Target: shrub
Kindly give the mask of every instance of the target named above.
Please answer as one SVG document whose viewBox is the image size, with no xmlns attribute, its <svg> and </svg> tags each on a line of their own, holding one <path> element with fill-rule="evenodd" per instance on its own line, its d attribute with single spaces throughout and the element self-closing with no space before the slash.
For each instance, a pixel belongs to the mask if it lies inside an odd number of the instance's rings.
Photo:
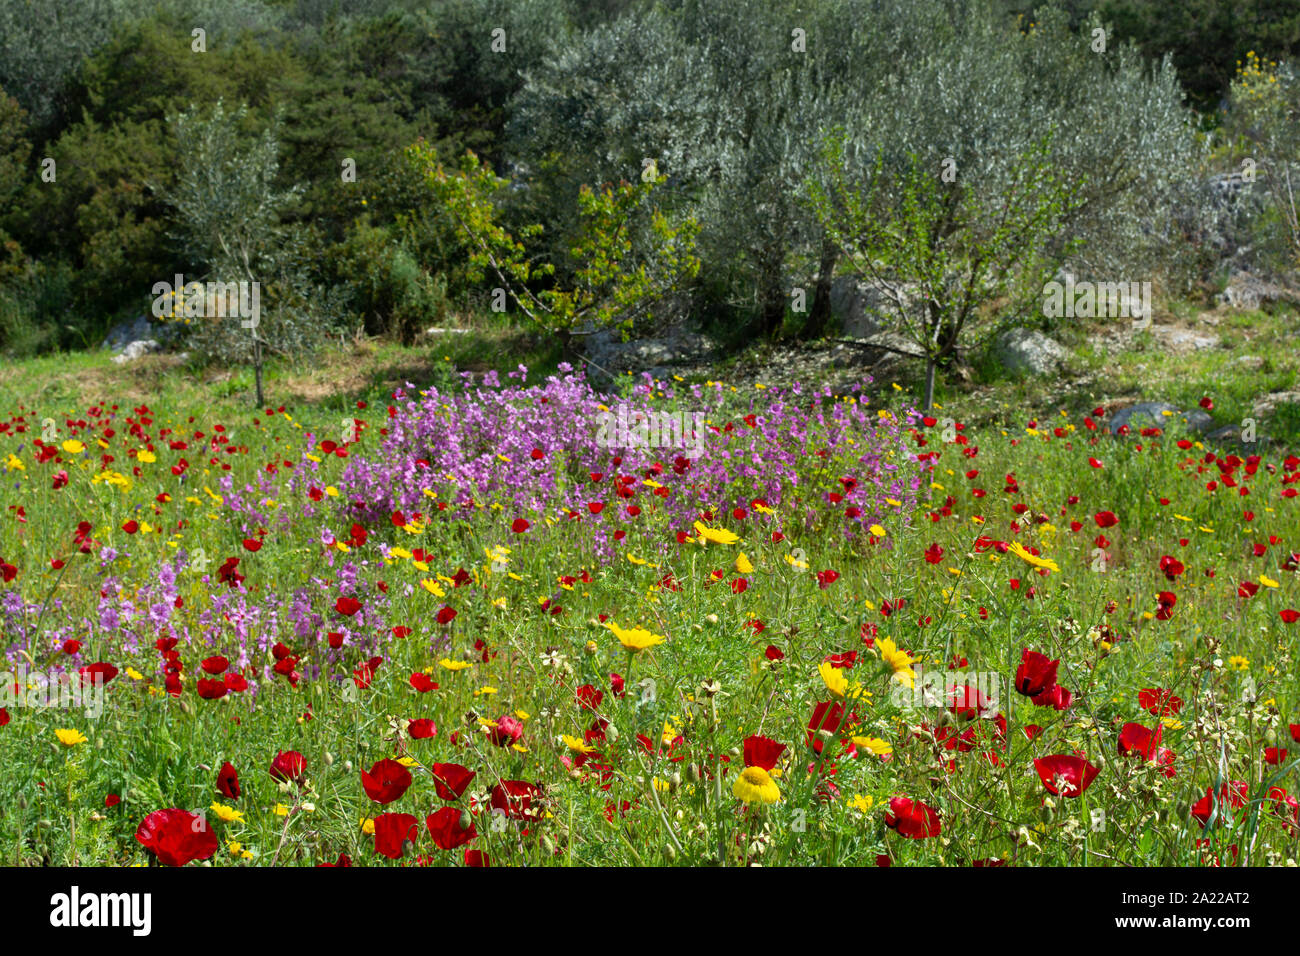
<svg viewBox="0 0 1300 956">
<path fill-rule="evenodd" d="M 1254 227 L 1274 265 L 1294 270 L 1300 268 L 1300 205 L 1295 198 L 1300 186 L 1300 75 L 1295 65 L 1264 60 L 1252 52 L 1240 66 L 1232 85 L 1225 133 L 1239 140 L 1246 155 L 1243 162 L 1249 182 L 1259 182 L 1255 206 Z"/>
<path fill-rule="evenodd" d="M 430 276 L 389 228 L 373 226 L 366 221 L 359 221 L 350 229 L 346 240 L 331 251 L 331 270 L 348 312 L 359 316 L 368 334 L 392 334 L 407 344 L 425 327 L 443 322 L 449 310 L 446 278 L 442 275 Z"/>
<path fill-rule="evenodd" d="M 997 325 L 982 320 L 981 308 L 991 301 L 1006 298 L 1017 304 L 1040 292 L 1057 263 L 1045 250 L 1045 240 L 1055 234 L 1073 204 L 1072 185 L 1052 169 L 1045 144 L 1009 161 L 998 177 L 971 186 L 958 179 L 944 183 L 939 167 L 924 167 L 916 157 L 899 172 L 887 172 L 880 158 L 860 185 L 846 172 L 843 140 L 831 140 L 826 155 L 833 187 L 824 194 L 814 181 L 813 194 L 818 213 L 832 237 L 884 293 L 892 318 L 926 363 L 925 411 L 933 405 L 935 371 L 960 349 L 981 342 Z"/>
<path fill-rule="evenodd" d="M 33 262 L 24 267 L 19 275 L 0 285 L 0 349 L 8 356 L 21 357 L 62 348 L 86 348 L 93 344 L 84 317 L 75 307 L 78 303 L 75 296 L 72 270 L 63 262 L 46 263 Z"/>
<path fill-rule="evenodd" d="M 462 157 L 459 170 L 448 171 L 438 159 L 436 151 L 420 141 L 407 151 L 413 166 L 421 172 L 436 204 L 435 212 L 467 255 L 470 279 L 495 279 L 503 297 L 507 293 L 529 320 L 567 341 L 570 334 L 618 324 L 626 330 L 655 303 L 697 275 L 701 264 L 695 254 L 696 221 L 691 217 L 674 223 L 652 199 L 652 193 L 667 180 L 648 165 L 640 183 L 584 187 L 578 196 L 579 219 L 568 250 L 573 264 L 570 282 L 534 293 L 528 284 L 555 273 L 554 263 L 539 263 L 524 242 L 541 233 L 542 226 L 524 226 L 516 237 L 498 221 L 496 202 L 507 184 L 471 152 Z"/>
</svg>

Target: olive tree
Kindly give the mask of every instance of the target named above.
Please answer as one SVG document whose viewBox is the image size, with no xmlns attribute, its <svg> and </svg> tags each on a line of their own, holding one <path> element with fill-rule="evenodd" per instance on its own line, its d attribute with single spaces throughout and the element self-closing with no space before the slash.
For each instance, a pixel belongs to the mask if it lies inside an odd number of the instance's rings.
<svg viewBox="0 0 1300 956">
<path fill-rule="evenodd" d="M 933 404 L 936 371 L 961 349 L 979 345 L 999 324 L 981 310 L 995 298 L 1021 305 L 1035 297 L 1058 263 L 1045 249 L 1045 241 L 1058 230 L 1072 203 L 1072 185 L 1052 168 L 1044 142 L 1011 159 L 997 189 L 974 188 L 954 179 L 945 183 L 942 168 L 911 157 L 901 169 L 886 169 L 881 155 L 863 179 L 856 178 L 846 162 L 843 141 L 830 138 L 825 153 L 833 181 L 829 189 L 813 185 L 813 201 L 831 237 L 851 256 L 855 266 L 885 293 L 886 311 L 926 365 L 923 406 L 927 411 Z"/>
<path fill-rule="evenodd" d="M 668 178 L 668 198 L 700 217 L 701 282 L 720 307 L 752 313 L 754 330 L 769 335 L 779 332 L 788 309 L 793 285 L 811 272 L 815 275 L 808 332 L 819 335 L 829 313 L 830 283 L 839 255 L 800 193 L 806 178 L 817 174 L 821 135 L 852 112 L 855 104 L 903 57 L 922 47 L 929 18 L 941 14 L 940 4 L 858 0 L 821 0 L 800 4 L 767 0 L 671 0 L 635 17 L 624 17 L 575 37 L 528 73 L 511 125 L 513 157 L 524 167 L 536 217 L 548 222 L 564 216 L 580 183 L 634 173 L 649 158 Z M 865 127 L 854 125 L 850 136 L 867 135 Z"/>
<path fill-rule="evenodd" d="M 1052 130 L 1052 166 L 1074 181 L 1079 202 L 1063 223 L 1063 236 L 1080 240 L 1071 265 L 1078 274 L 1115 280 L 1156 279 L 1171 289 L 1192 279 L 1193 250 L 1175 223 L 1200 190 L 1208 144 L 1197 133 L 1195 113 L 1186 106 L 1177 74 L 1168 56 L 1151 65 L 1133 45 L 1120 43 L 1106 24 L 1094 14 L 1075 31 L 1069 11 L 1053 6 L 1038 10 L 1030 25 L 1011 34 L 1009 69 L 1023 77 L 1023 99 L 1001 106 L 1025 128 L 1024 140 Z"/>
<path fill-rule="evenodd" d="M 220 101 L 208 111 L 193 107 L 169 119 L 176 143 L 179 168 L 176 184 L 166 195 L 175 212 L 176 235 L 188 260 L 214 281 L 250 283 L 267 305 L 248 316 L 224 317 L 191 325 L 190 340 L 203 354 L 220 361 L 252 364 L 258 405 L 264 404 L 263 377 L 266 350 L 290 357 L 305 348 L 326 319 L 327 301 L 314 287 L 303 266 L 311 238 L 300 229 L 287 229 L 280 217 L 300 190 L 278 188 L 279 148 L 275 123 L 259 133 L 249 130 L 247 106 L 228 111 Z"/>
</svg>

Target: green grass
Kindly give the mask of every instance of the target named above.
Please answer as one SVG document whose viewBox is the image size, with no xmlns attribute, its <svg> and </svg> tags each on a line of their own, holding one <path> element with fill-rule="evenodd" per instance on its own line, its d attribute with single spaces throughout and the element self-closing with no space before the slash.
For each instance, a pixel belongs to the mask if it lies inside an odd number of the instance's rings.
<svg viewBox="0 0 1300 956">
<path fill-rule="evenodd" d="M 153 420 L 145 429 L 158 451 L 137 477 L 127 451 L 142 446 L 119 418 L 107 443 L 130 488 L 95 482 L 99 459 L 68 454 L 69 485 L 54 491 L 53 464 L 37 464 L 28 435 L 0 434 L 0 555 L 20 569 L 0 596 L 18 594 L 39 609 L 42 630 L 98 615 L 101 560 L 72 548 L 75 525 L 120 552 L 111 584 L 129 595 L 180 549 L 202 549 L 212 565 L 238 555 L 254 607 L 259 596 L 303 591 L 325 632 L 347 623 L 333 610 L 334 579 L 343 560 L 367 562 L 358 572 L 363 594 L 389 586 L 386 624 L 406 624 L 415 632 L 383 646 L 384 659 L 368 688 L 349 678 L 370 654 L 358 647 L 336 664 L 285 622 L 253 621 L 255 635 L 301 655 L 304 678 L 265 680 L 258 694 L 203 701 L 194 693 L 200 663 L 209 654 L 233 652 L 235 622 L 203 616 L 234 592 L 183 570 L 178 626 L 185 690 L 178 699 L 163 692 L 154 632 L 142 633 L 134 649 L 96 628 L 81 635 L 87 660 L 108 660 L 123 671 L 108 687 L 103 715 L 12 706 L 0 732 L 0 859 L 12 865 L 145 863 L 135 826 L 150 812 L 168 806 L 202 811 L 221 841 L 211 865 L 309 865 L 347 854 L 357 863 L 386 864 L 361 822 L 378 812 L 413 813 L 423 830 L 406 859 L 460 865 L 430 843 L 423 818 L 439 806 L 470 808 L 478 834 L 472 844 L 499 865 L 952 865 L 994 857 L 1017 865 L 1277 865 L 1300 857 L 1295 827 L 1287 827 L 1266 802 L 1270 787 L 1300 788 L 1288 723 L 1300 723 L 1294 676 L 1299 624 L 1283 624 L 1279 611 L 1300 606 L 1298 573 L 1281 568 L 1299 546 L 1298 499 L 1283 497 L 1285 468 L 1233 478 L 1251 494 L 1206 482 L 1221 477 L 1216 466 L 1199 471 L 1206 448 L 1178 449 L 1176 428 L 1159 440 L 1104 438 L 1081 423 L 1101 396 L 1138 395 L 1194 404 L 1202 392 L 1235 416 L 1252 398 L 1225 355 L 1177 358 L 1135 349 L 1106 367 L 1112 378 L 1093 389 L 1049 402 L 1049 385 L 1029 381 L 947 390 L 943 412 L 966 424 L 967 445 L 941 444 L 940 428 L 925 432 L 926 450 L 942 450 L 924 505 L 910 520 L 888 520 L 879 541 L 845 540 L 823 501 L 808 525 L 802 513 L 714 519 L 741 536 L 737 544 L 679 544 L 651 506 L 610 559 L 597 559 L 594 542 L 574 525 L 538 523 L 525 537 L 510 531 L 510 518 L 489 506 L 462 520 L 434 520 L 416 534 L 389 525 L 373 526 L 366 547 L 350 554 L 321 543 L 323 529 L 343 539 L 350 525 L 346 503 L 326 496 L 315 517 L 305 487 L 289 488 L 281 460 L 300 461 L 302 435 L 336 433 L 341 411 L 372 423 L 353 454 L 372 453 L 386 420 L 386 396 L 408 378 L 418 386 L 452 384 L 455 364 L 510 369 L 519 363 L 507 342 L 480 338 L 415 350 L 374 343 L 275 369 L 267 394 L 288 416 L 254 414 L 244 372 L 206 383 L 202 374 L 166 358 L 149 358 L 127 369 L 100 355 L 55 356 L 10 367 L 0 379 L 2 417 L 55 418 L 63 441 L 66 419 L 105 399 L 122 413 L 146 401 Z M 891 669 L 861 639 L 866 624 L 926 665 L 995 675 L 1007 725 L 1004 750 L 989 721 L 957 718 L 897 697 Z M 860 693 L 852 732 L 833 733 L 819 757 L 805 738 L 813 706 L 833 698 L 817 668 L 829 655 L 858 652 L 857 667 L 840 672 Z M 1115 751 L 1121 726 L 1158 725 L 1138 704 L 1138 691 L 1170 689 L 1186 703 L 1162 728 L 1162 745 L 1176 753 L 1173 777 Z M 746 809 L 731 789 L 743 766 L 742 741 L 752 733 L 787 744 L 774 778 L 782 799 Z M 1060 660 L 1059 681 L 1076 695 L 1069 710 L 1037 706 L 1008 688 L 1026 647 Z M 1082 798 L 1051 797 L 1037 778 L 1032 759 L 1081 751 L 1101 773 Z M 545 816 L 524 826 L 484 808 L 488 783 L 518 779 L 546 787 Z M 410 757 L 411 790 L 386 808 L 366 798 L 359 774 L 381 758 Z M 574 759 L 563 735 L 580 738 L 596 718 L 574 701 L 584 684 L 603 690 L 600 716 L 609 722 L 595 762 L 609 770 L 565 766 Z M 1255 815 L 1227 811 L 1207 832 L 1188 813 L 1222 779 L 1246 781 Z M 896 794 L 924 801 L 942 820 L 938 838 L 906 839 L 885 825 Z M 479 774 L 463 799 L 445 805 L 423 767 L 455 761 Z M 978 536 L 1024 542 L 1060 566 L 1045 577 L 1015 555 L 975 547 Z M 669 639 L 634 656 L 623 650 L 598 615 Z M 522 749 L 494 746 L 481 721 L 523 712 Z M 267 772 L 278 750 L 305 756 L 303 785 L 280 785 Z M 244 792 L 235 801 L 215 794 L 216 770 L 227 760 L 239 770 Z M 208 495 L 226 473 L 261 520 Z M 1256 387 L 1279 387 L 1290 359 L 1274 348 Z M 1 617 L 8 641 L 22 644 L 38 613 Z M 427 549 L 426 568 L 396 555 L 386 562 L 376 544 Z M 211 450 L 214 424 L 230 427 L 246 452 Z M 346 463 L 329 456 L 307 484 L 327 488 Z M 888 759 L 842 745 L 851 735 L 886 742 Z M 969 751 L 945 748 L 935 731 L 975 732 Z M 412 741 L 404 720 L 429 717 L 437 737 Z M 1178 601 L 1168 621 L 1155 616 L 1160 590 L 1175 591 Z M 167 472 L 179 453 L 192 462 L 183 487 Z M 161 428 L 207 450 L 169 451 Z M 419 695 L 407 678 L 427 671 L 440 689 Z M 1157 564 L 1171 554 L 1187 565 L 1175 583 Z M 59 650 L 29 650 L 32 666 L 59 662 Z M 64 746 L 55 729 L 80 729 L 86 743 Z M 1290 748 L 1281 766 L 1264 763 L 1265 747 Z M 213 804 L 238 809 L 243 819 L 221 823 Z M 245 673 L 259 672 L 273 657 L 257 650 Z M 321 663 L 339 680 L 311 679 L 308 668 Z M 1114 511 L 1120 524 L 1100 529 L 1093 515 Z M 824 588 L 812 573 L 832 568 L 841 576 Z M 448 626 L 433 617 L 450 603 L 459 614 Z M 446 579 L 466 568 L 472 583 L 456 589 Z M 1241 581 L 1261 583 L 1252 599 L 1236 595 Z M 490 549 L 511 547 L 508 563 L 489 559 Z M 239 542 L 265 529 L 256 553 Z M 156 529 L 127 536 L 130 518 Z M 441 598 L 419 585 L 440 575 Z M 907 397 L 883 386 L 878 403 Z M 734 397 L 737 420 L 752 386 Z M 728 582 L 745 576 L 749 587 L 736 594 Z M 943 549 L 938 563 L 924 557 L 932 545 Z"/>
</svg>

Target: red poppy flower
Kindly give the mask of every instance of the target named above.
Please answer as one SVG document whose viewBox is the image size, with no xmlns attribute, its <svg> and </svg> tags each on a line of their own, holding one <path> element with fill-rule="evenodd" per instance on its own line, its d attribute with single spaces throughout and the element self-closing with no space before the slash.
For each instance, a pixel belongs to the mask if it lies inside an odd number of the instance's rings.
<svg viewBox="0 0 1300 956">
<path fill-rule="evenodd" d="M 464 856 L 464 865 L 468 867 L 490 867 L 490 856 L 484 851 L 472 849 L 466 849 Z"/>
<path fill-rule="evenodd" d="M 206 673 L 214 675 L 221 674 L 229 668 L 229 663 L 228 659 L 222 656 L 212 656 L 202 661 L 200 666 Z"/>
<path fill-rule="evenodd" d="M 1049 706 L 1058 711 L 1068 710 L 1071 705 L 1073 698 L 1072 692 L 1059 685 L 1054 685 L 1042 693 L 1031 698 L 1032 703 L 1038 706 Z"/>
<path fill-rule="evenodd" d="M 272 778 L 282 782 L 298 782 L 305 772 L 305 759 L 301 753 L 294 751 L 280 751 L 274 759 L 270 769 L 270 774 Z"/>
<path fill-rule="evenodd" d="M 937 564 L 941 561 L 945 550 L 936 543 L 932 543 L 924 553 L 924 557 L 927 562 L 933 564 Z"/>
<path fill-rule="evenodd" d="M 250 552 L 257 552 L 262 546 L 263 542 L 256 538 L 245 538 L 242 542 L 243 547 Z"/>
<path fill-rule="evenodd" d="M 1194 804 L 1191 813 L 1204 829 L 1209 823 L 1211 816 L 1215 815 L 1216 820 L 1223 817 L 1225 805 L 1237 810 L 1245 806 L 1249 789 L 1248 783 L 1241 781 L 1232 781 L 1222 785 L 1217 795 L 1212 787 L 1207 789 L 1206 795 Z"/>
<path fill-rule="evenodd" d="M 434 737 L 437 732 L 436 726 L 432 720 L 427 718 L 417 718 L 409 722 L 407 729 L 410 736 L 414 739 L 429 739 Z"/>
<path fill-rule="evenodd" d="M 947 705 L 950 711 L 956 716 L 963 719 L 970 720 L 992 712 L 991 700 L 977 687 L 967 684 L 957 684 L 950 687 L 947 699 Z"/>
<path fill-rule="evenodd" d="M 1156 619 L 1161 620 L 1168 620 L 1172 615 L 1172 611 L 1177 602 L 1177 598 L 1174 593 L 1167 591 L 1160 591 L 1157 597 L 1157 602 L 1158 608 L 1155 614 Z"/>
<path fill-rule="evenodd" d="M 838 702 L 821 702 L 815 705 L 809 721 L 806 736 L 807 741 L 816 754 L 821 754 L 825 743 L 824 735 L 833 735 L 839 728 L 845 714 L 845 708 L 843 704 Z"/>
<path fill-rule="evenodd" d="M 1160 688 L 1150 688 L 1140 690 L 1138 695 L 1139 705 L 1154 716 L 1165 716 L 1176 715 L 1180 710 L 1183 704 L 1182 699 L 1176 696 L 1170 691 Z"/>
<path fill-rule="evenodd" d="M 104 804 L 105 808 L 110 808 L 117 806 L 121 801 L 120 795 L 113 793 L 105 795 Z"/>
<path fill-rule="evenodd" d="M 214 700 L 224 697 L 229 689 L 224 679 L 200 678 L 196 684 L 196 690 L 201 699 Z"/>
<path fill-rule="evenodd" d="M 219 583 L 223 583 L 234 589 L 245 580 L 246 576 L 237 572 L 237 568 L 240 562 L 238 558 L 231 556 L 218 568 L 217 577 Z"/>
<path fill-rule="evenodd" d="M 226 761 L 219 770 L 217 777 L 217 788 L 220 793 L 230 799 L 238 799 L 241 793 L 241 788 L 237 772 L 231 763 Z"/>
<path fill-rule="evenodd" d="M 513 780 L 503 780 L 492 788 L 490 801 L 493 811 L 501 810 L 510 819 L 533 819 L 539 817 L 541 812 L 540 807 L 534 806 L 534 801 L 540 802 L 543 792 L 539 786 L 525 781 Z"/>
<path fill-rule="evenodd" d="M 529 530 L 530 524 L 526 519 L 518 518 L 512 524 L 512 531 L 517 534 L 521 534 Z"/>
<path fill-rule="evenodd" d="M 439 610 L 436 616 L 437 623 L 443 625 L 450 623 L 456 617 L 457 613 L 453 608 L 445 606 Z"/>
<path fill-rule="evenodd" d="M 400 859 L 404 854 L 405 844 L 408 840 L 413 844 L 418 837 L 418 821 L 414 815 L 407 813 L 385 813 L 374 817 L 374 848 L 376 852 L 391 859 Z"/>
<path fill-rule="evenodd" d="M 855 665 L 859 656 L 855 650 L 843 653 L 829 655 L 825 658 L 825 662 L 838 669 L 852 669 Z"/>
<path fill-rule="evenodd" d="M 433 841 L 441 850 L 451 850 L 470 842 L 478 835 L 468 811 L 453 807 L 443 807 L 426 817 L 426 826 Z"/>
<path fill-rule="evenodd" d="M 1186 569 L 1184 563 L 1169 555 L 1165 555 L 1160 558 L 1159 567 L 1169 581 L 1174 582 L 1178 576 L 1182 574 Z"/>
<path fill-rule="evenodd" d="M 82 685 L 91 684 L 103 686 L 116 677 L 119 672 L 118 668 L 106 662 L 98 662 L 78 668 Z"/>
<path fill-rule="evenodd" d="M 581 708 L 597 712 L 603 700 L 604 693 L 590 684 L 584 684 L 576 689 L 575 696 L 577 702 Z"/>
<path fill-rule="evenodd" d="M 904 797 L 894 797 L 890 801 L 885 820 L 886 825 L 897 832 L 901 836 L 914 839 L 920 839 L 938 836 L 941 831 L 941 823 L 937 812 L 922 802 Z"/>
<path fill-rule="evenodd" d="M 523 736 L 524 730 L 522 722 L 517 717 L 506 715 L 497 720 L 490 730 L 490 738 L 496 746 L 501 747 L 513 745 Z"/>
<path fill-rule="evenodd" d="M 1023 695 L 1033 697 L 1041 694 L 1056 685 L 1059 660 L 1050 659 L 1046 655 L 1026 649 L 1022 652 L 1022 660 L 1016 675 L 1016 690 Z"/>
<path fill-rule="evenodd" d="M 1076 755 L 1051 755 L 1046 757 L 1035 759 L 1034 765 L 1045 787 L 1050 794 L 1068 797 L 1077 797 L 1087 790 L 1100 771 L 1085 759 Z M 1063 779 L 1066 785 L 1064 794 L 1058 788 L 1058 779 Z"/>
<path fill-rule="evenodd" d="M 450 763 L 436 763 L 429 767 L 434 780 L 436 792 L 440 799 L 450 802 L 459 799 L 477 774 L 458 764 Z"/>
<path fill-rule="evenodd" d="M 825 589 L 838 580 L 840 576 L 839 572 L 831 569 L 820 571 L 816 575 L 820 590 Z"/>
<path fill-rule="evenodd" d="M 1288 794 L 1285 788 L 1275 786 L 1269 789 L 1268 799 L 1273 802 L 1273 812 L 1277 815 L 1290 819 L 1285 825 L 1290 835 L 1295 837 L 1296 833 L 1295 827 L 1300 824 L 1300 800 Z"/>
<path fill-rule="evenodd" d="M 396 760 L 385 758 L 374 763 L 369 772 L 362 771 L 361 775 L 363 788 L 368 798 L 380 804 L 388 804 L 400 798 L 410 786 L 412 777 L 408 769 Z"/>
<path fill-rule="evenodd" d="M 340 614 L 347 616 L 353 616 L 361 609 L 362 605 L 360 601 L 352 597 L 340 596 L 336 601 L 336 611 Z"/>
<path fill-rule="evenodd" d="M 1118 524 L 1118 519 L 1114 513 L 1110 511 L 1103 511 L 1095 514 L 1094 519 L 1099 528 L 1107 528 L 1112 527 Z"/>
<path fill-rule="evenodd" d="M 360 689 L 368 689 L 378 668 L 383 662 L 383 658 L 377 656 L 371 658 L 360 667 L 354 670 L 354 684 Z"/>
<path fill-rule="evenodd" d="M 430 691 L 438 689 L 439 685 L 435 682 L 427 675 L 422 672 L 416 672 L 411 675 L 409 679 L 410 685 L 416 690 L 421 693 L 426 693 Z"/>
<path fill-rule="evenodd" d="M 1160 743 L 1163 729 L 1162 725 L 1157 724 L 1154 730 L 1141 724 L 1133 723 L 1124 723 L 1118 741 L 1118 750 L 1120 754 L 1138 753 L 1142 755 L 1145 760 L 1153 760 Z"/>
<path fill-rule="evenodd" d="M 203 817 L 178 808 L 169 808 L 152 812 L 140 823 L 135 835 L 136 840 L 148 851 L 154 854 L 160 863 L 169 866 L 183 866 L 195 859 L 202 860 L 211 858 L 218 848 L 218 839 Z"/>
<path fill-rule="evenodd" d="M 1289 724 L 1288 727 L 1289 731 L 1296 742 L 1300 744 L 1300 724 Z"/>
<path fill-rule="evenodd" d="M 774 741 L 766 737 L 752 734 L 743 741 L 744 762 L 746 767 L 758 767 L 769 771 L 773 769 L 781 756 L 787 749 L 786 745 Z"/>
</svg>

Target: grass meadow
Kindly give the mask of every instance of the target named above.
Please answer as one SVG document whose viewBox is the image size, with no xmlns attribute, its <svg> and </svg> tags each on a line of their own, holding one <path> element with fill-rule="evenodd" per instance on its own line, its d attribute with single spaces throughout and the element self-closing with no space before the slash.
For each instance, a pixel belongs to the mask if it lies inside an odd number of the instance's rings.
<svg viewBox="0 0 1300 956">
<path fill-rule="evenodd" d="M 1300 606 L 1300 459 L 1280 445 L 1206 447 L 1173 415 L 1110 435 L 1111 406 L 980 416 L 956 404 L 919 416 L 906 390 L 885 384 L 846 394 L 713 382 L 630 382 L 620 396 L 595 395 L 572 370 L 459 375 L 452 358 L 355 378 L 350 389 L 258 408 L 172 370 L 132 387 L 99 359 L 39 360 L 6 372 L 0 416 L 0 613 L 9 671 L 0 722 L 0 852 L 6 865 L 398 866 L 781 865 L 1231 866 L 1295 865 L 1300 698 L 1294 677 Z M 691 456 L 636 423 L 667 414 L 692 427 Z M 599 435 L 621 406 L 631 427 Z"/>
</svg>

